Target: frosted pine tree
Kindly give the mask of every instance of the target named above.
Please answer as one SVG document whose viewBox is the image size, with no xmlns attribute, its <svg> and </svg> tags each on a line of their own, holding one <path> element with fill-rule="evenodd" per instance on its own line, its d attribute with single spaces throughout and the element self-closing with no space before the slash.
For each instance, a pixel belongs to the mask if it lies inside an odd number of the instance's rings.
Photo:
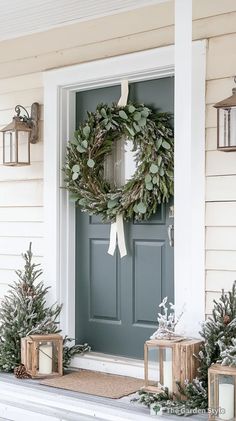
<svg viewBox="0 0 236 421">
<path fill-rule="evenodd" d="M 222 365 L 232 366 L 236 366 L 236 338 L 232 338 L 231 341 L 231 343 L 227 348 L 224 343 L 225 342 L 219 341 L 219 346 L 221 351 L 220 358 Z"/>
<path fill-rule="evenodd" d="M 210 316 L 203 324 L 202 327 L 201 335 L 205 342 L 204 346 L 199 356 L 200 358 L 200 362 L 199 377 L 207 387 L 207 379 L 208 377 L 207 372 L 212 363 L 221 362 L 222 360 L 221 352 L 226 350 L 233 345 L 232 341 L 236 335 L 236 282 L 234 282 L 231 292 L 225 293 L 223 290 L 219 301 L 214 300 L 214 305 L 211 318 Z"/>
<path fill-rule="evenodd" d="M 59 331 L 57 320 L 62 307 L 56 304 L 49 307 L 46 304 L 46 297 L 49 288 L 44 286 L 42 281 L 39 281 L 39 277 L 43 274 L 38 264 L 32 263 L 31 243 L 29 249 L 23 256 L 25 262 L 24 269 L 16 271 L 18 279 L 10 288 L 10 290 L 1 303 L 0 310 L 0 370 L 5 371 L 12 371 L 20 362 L 20 354 L 21 338 L 34 333 L 55 333 Z"/>
</svg>

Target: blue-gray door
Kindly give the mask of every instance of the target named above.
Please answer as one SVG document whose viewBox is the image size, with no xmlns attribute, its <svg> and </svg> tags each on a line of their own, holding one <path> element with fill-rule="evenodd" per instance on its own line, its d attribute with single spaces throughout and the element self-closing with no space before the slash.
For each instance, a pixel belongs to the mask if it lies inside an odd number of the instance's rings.
<svg viewBox="0 0 236 421">
<path fill-rule="evenodd" d="M 148 221 L 139 223 L 125 222 L 125 236 L 128 255 L 121 259 L 117 250 L 114 256 L 107 254 L 109 243 L 110 224 L 103 224 L 98 217 L 92 216 L 76 211 L 76 336 L 78 342 L 88 342 L 94 351 L 137 358 L 143 358 L 143 343 L 156 328 L 156 317 L 159 310 L 159 304 L 166 295 L 173 302 L 174 296 L 174 248 L 169 245 L 168 227 L 173 224 L 173 200 L 168 205 L 161 205 L 157 213 Z M 129 100 L 152 106 L 161 111 L 173 112 L 173 102 L 174 82 L 173 78 L 165 78 L 155 80 L 135 83 L 130 86 Z M 111 103 L 119 100 L 120 92 L 120 86 L 115 86 L 77 93 L 77 100 L 76 115 L 77 125 L 86 118 L 86 111 L 94 111 L 98 103 Z"/>
</svg>

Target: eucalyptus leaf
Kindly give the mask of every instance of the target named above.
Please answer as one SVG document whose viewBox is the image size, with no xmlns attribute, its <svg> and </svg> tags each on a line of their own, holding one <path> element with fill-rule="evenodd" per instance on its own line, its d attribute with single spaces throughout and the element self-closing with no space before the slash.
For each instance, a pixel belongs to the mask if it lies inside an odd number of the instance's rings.
<svg viewBox="0 0 236 421">
<path fill-rule="evenodd" d="M 77 146 L 78 144 L 78 140 L 76 139 L 72 139 L 70 142 L 70 144 Z"/>
<path fill-rule="evenodd" d="M 90 134 L 90 128 L 88 125 L 83 128 L 83 133 L 86 138 L 88 138 Z"/>
<path fill-rule="evenodd" d="M 166 141 L 163 141 L 162 145 L 165 149 L 169 150 L 171 148 L 170 144 Z"/>
<path fill-rule="evenodd" d="M 72 167 L 72 172 L 77 173 L 81 172 L 80 171 L 80 166 L 77 164 Z"/>
<path fill-rule="evenodd" d="M 115 200 L 109 200 L 107 204 L 108 209 L 112 209 L 113 208 L 117 205 L 118 201 L 117 199 Z"/>
<path fill-rule="evenodd" d="M 105 109 L 103 107 L 100 111 L 100 114 L 103 116 L 101 117 L 107 118 L 107 114 Z"/>
<path fill-rule="evenodd" d="M 139 125 L 134 122 L 133 125 L 134 129 L 135 127 L 136 132 L 140 132 L 140 130 L 141 130 Z"/>
<path fill-rule="evenodd" d="M 79 174 L 76 172 L 74 172 L 72 176 L 72 180 L 74 180 L 74 181 L 78 178 Z"/>
<path fill-rule="evenodd" d="M 162 161 L 162 157 L 160 154 L 157 159 L 157 163 L 159 167 Z"/>
<path fill-rule="evenodd" d="M 105 125 L 106 129 L 106 130 L 110 130 L 112 126 L 111 122 L 108 122 L 106 126 Z"/>
<path fill-rule="evenodd" d="M 119 113 L 119 115 L 122 119 L 127 120 L 128 118 L 128 117 L 124 110 L 120 110 Z"/>
<path fill-rule="evenodd" d="M 157 150 L 159 150 L 159 149 L 162 144 L 163 139 L 161 138 L 159 138 L 156 143 Z"/>
<path fill-rule="evenodd" d="M 128 107 L 129 113 L 133 113 L 136 109 L 133 105 L 131 105 Z"/>
<path fill-rule="evenodd" d="M 144 108 L 141 112 L 142 117 L 143 117 L 147 118 L 150 112 L 148 108 L 144 107 Z"/>
<path fill-rule="evenodd" d="M 133 117 L 135 121 L 139 121 L 142 117 L 140 112 L 135 112 L 135 113 Z"/>
<path fill-rule="evenodd" d="M 102 122 L 105 127 L 108 123 L 109 121 L 109 119 L 108 118 L 105 118 Z"/>
<path fill-rule="evenodd" d="M 147 174 L 145 177 L 145 183 L 147 183 L 151 182 L 152 178 L 150 174 Z"/>
<path fill-rule="evenodd" d="M 158 171 L 158 166 L 155 164 L 151 164 L 150 168 L 150 172 L 153 174 L 156 174 Z"/>
<path fill-rule="evenodd" d="M 91 168 L 93 168 L 95 164 L 95 163 L 93 159 L 89 159 L 87 162 L 87 166 Z"/>
<path fill-rule="evenodd" d="M 149 183 L 145 183 L 147 184 L 145 185 L 147 190 L 152 190 L 153 188 L 153 183 L 151 182 L 147 182 Z"/>
<path fill-rule="evenodd" d="M 137 206 L 137 204 L 135 204 L 133 208 L 133 209 L 135 213 L 139 213 Z"/>
<path fill-rule="evenodd" d="M 164 175 L 164 169 L 162 168 L 160 168 L 159 175 L 162 176 Z"/>
<path fill-rule="evenodd" d="M 88 141 L 87 140 L 83 140 L 81 143 L 84 148 L 86 149 L 88 146 Z"/>
<path fill-rule="evenodd" d="M 152 182 L 153 184 L 157 184 L 159 180 L 159 178 L 157 175 L 153 177 Z"/>
<path fill-rule="evenodd" d="M 80 153 L 82 153 L 86 152 L 86 149 L 84 148 L 80 145 L 79 146 L 78 144 L 77 149 Z"/>
<path fill-rule="evenodd" d="M 146 119 L 142 117 L 138 122 L 139 126 L 144 127 L 146 124 Z"/>
<path fill-rule="evenodd" d="M 135 133 L 133 129 L 131 129 L 133 128 L 127 125 L 126 126 L 126 127 L 128 131 L 131 135 L 131 136 L 135 136 Z"/>
<path fill-rule="evenodd" d="M 137 203 L 137 209 L 139 213 L 144 214 L 145 214 L 145 213 L 147 209 L 146 205 L 142 202 L 141 201 L 138 205 Z"/>
</svg>

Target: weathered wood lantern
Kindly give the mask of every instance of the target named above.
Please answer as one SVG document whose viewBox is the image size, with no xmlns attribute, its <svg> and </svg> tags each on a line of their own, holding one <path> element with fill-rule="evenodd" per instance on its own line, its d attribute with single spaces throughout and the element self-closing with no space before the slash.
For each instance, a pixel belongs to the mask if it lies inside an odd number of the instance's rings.
<svg viewBox="0 0 236 421">
<path fill-rule="evenodd" d="M 236 88 L 233 88 L 231 96 L 215 104 L 214 106 L 217 110 L 217 149 L 223 151 L 229 152 L 230 151 L 236 151 Z"/>
<path fill-rule="evenodd" d="M 26 371 L 34 378 L 39 378 L 59 376 L 63 376 L 63 339 L 61 335 L 57 334 L 50 334 L 48 335 L 31 335 L 21 339 L 21 363 L 25 365 Z"/>
<path fill-rule="evenodd" d="M 2 129 L 1 131 L 3 134 L 3 165 L 8 166 L 19 166 L 30 165 L 30 143 L 36 143 L 38 139 L 38 131 L 39 109 L 39 103 L 34 103 L 31 107 L 31 117 L 25 108 L 20 105 L 15 106 L 16 115 L 13 117 L 12 122 Z M 21 116 L 21 109 L 24 109 L 25 115 Z"/>
<path fill-rule="evenodd" d="M 231 420 L 236 418 L 236 367 L 224 366 L 218 364 L 214 364 L 209 368 L 208 373 L 208 377 L 209 415 L 209 419 L 214 419 Z"/>
<path fill-rule="evenodd" d="M 144 347 L 144 358 L 145 380 L 144 390 L 154 393 L 159 393 L 161 390 L 161 386 L 168 387 L 170 393 L 174 393 L 178 396 L 178 389 L 176 383 L 176 381 L 180 382 L 183 386 L 186 379 L 190 381 L 194 379 L 197 375 L 198 361 L 194 355 L 194 354 L 198 355 L 202 341 L 195 339 L 174 338 L 176 339 L 155 339 L 146 341 Z"/>
</svg>

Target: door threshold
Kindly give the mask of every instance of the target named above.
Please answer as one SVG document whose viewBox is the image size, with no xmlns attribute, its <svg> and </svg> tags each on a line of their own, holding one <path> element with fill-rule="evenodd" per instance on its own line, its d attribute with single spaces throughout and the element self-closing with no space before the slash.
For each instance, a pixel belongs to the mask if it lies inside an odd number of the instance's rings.
<svg viewBox="0 0 236 421">
<path fill-rule="evenodd" d="M 83 355 L 74 357 L 71 364 L 71 368 L 78 368 L 101 372 L 110 374 L 127 376 L 142 379 L 144 379 L 144 361 L 142 360 L 129 358 L 120 356 L 116 356 L 102 353 L 90 352 Z"/>
</svg>

